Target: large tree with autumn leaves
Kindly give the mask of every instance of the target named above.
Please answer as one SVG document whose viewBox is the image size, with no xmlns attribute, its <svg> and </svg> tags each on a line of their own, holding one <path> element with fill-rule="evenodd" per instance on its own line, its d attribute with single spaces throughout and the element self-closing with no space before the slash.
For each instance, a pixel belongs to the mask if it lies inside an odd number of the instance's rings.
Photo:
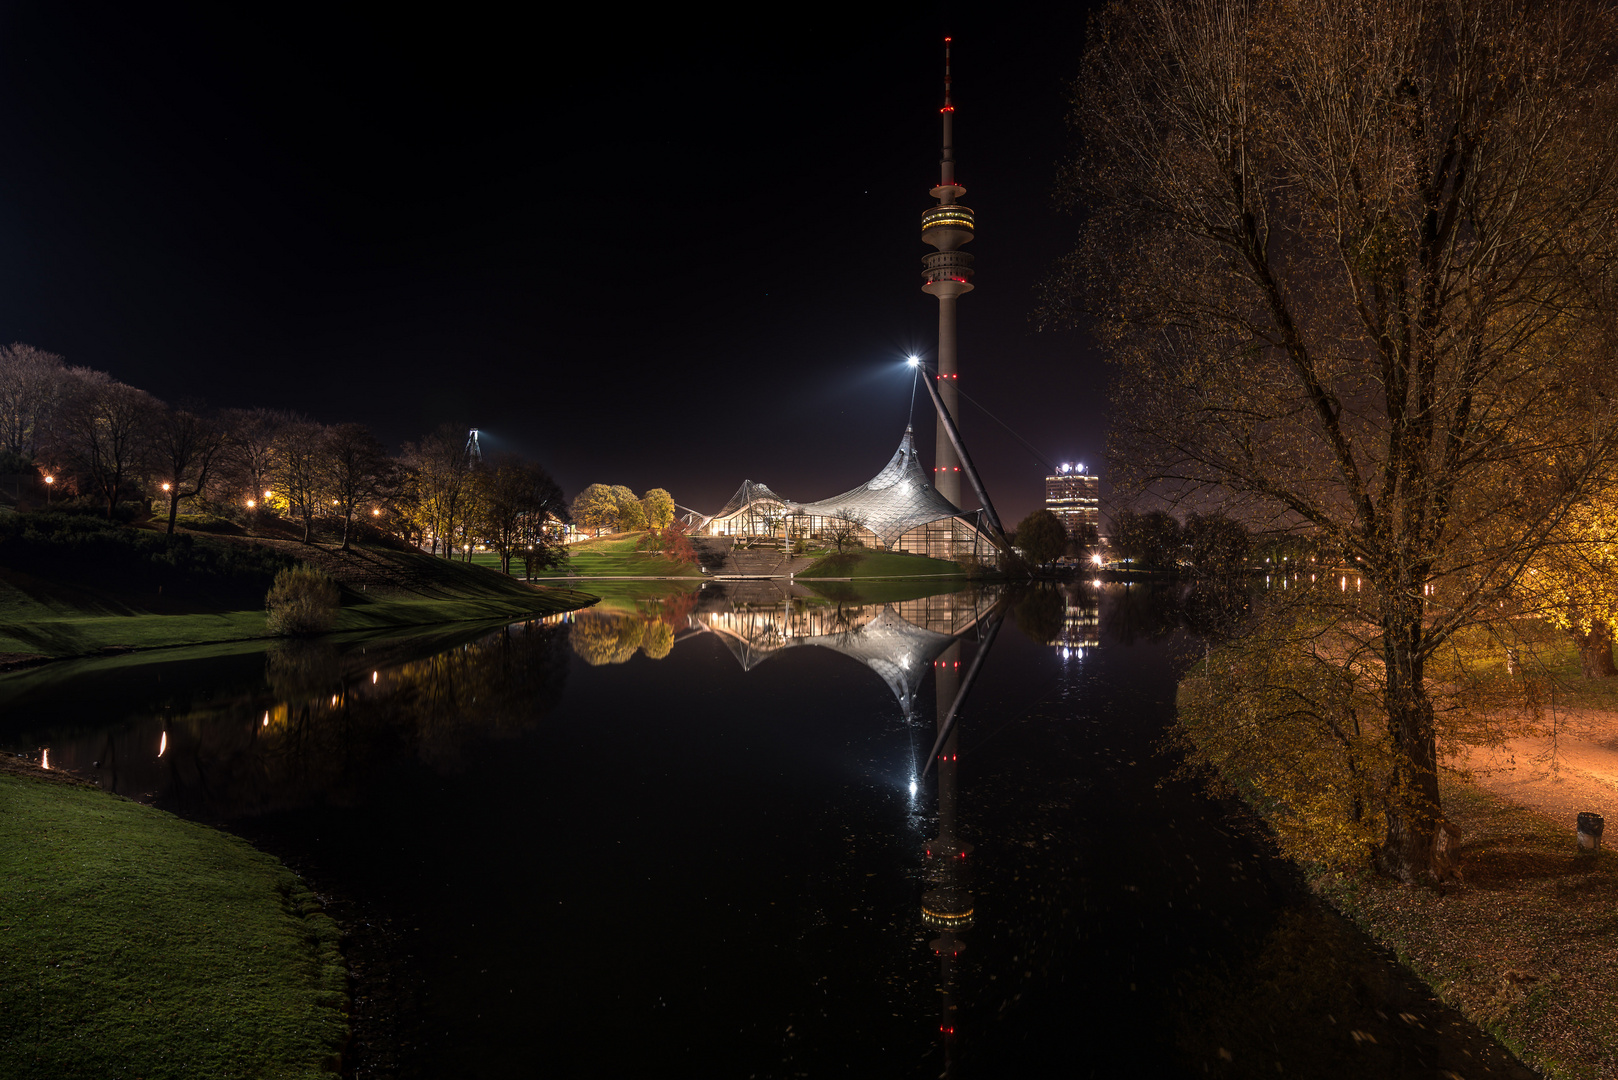
<svg viewBox="0 0 1618 1080">
<path fill-rule="evenodd" d="M 1073 115 L 1084 145 L 1067 183 L 1085 218 L 1082 244 L 1051 292 L 1053 312 L 1077 314 L 1096 327 L 1120 365 L 1117 459 L 1127 479 L 1171 495 L 1199 493 L 1243 506 L 1249 517 L 1305 532 L 1364 577 L 1370 677 L 1391 757 L 1379 789 L 1377 864 L 1405 881 L 1452 873 L 1438 788 L 1435 719 L 1426 666 L 1437 648 L 1517 585 L 1547 541 L 1618 461 L 1617 364 L 1618 83 L 1610 43 L 1618 22 L 1608 4 L 1481 0 L 1351 0 L 1327 5 L 1275 0 L 1120 0 L 1093 23 Z"/>
</svg>

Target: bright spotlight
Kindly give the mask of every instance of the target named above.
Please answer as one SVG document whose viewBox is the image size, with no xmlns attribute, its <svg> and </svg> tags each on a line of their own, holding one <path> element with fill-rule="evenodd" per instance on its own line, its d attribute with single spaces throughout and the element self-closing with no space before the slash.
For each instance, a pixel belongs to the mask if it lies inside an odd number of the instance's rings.
<svg viewBox="0 0 1618 1080">
<path fill-rule="evenodd" d="M 907 364 L 912 367 L 916 367 L 919 366 L 920 361 L 918 357 L 914 356 L 910 356 L 907 360 Z"/>
</svg>

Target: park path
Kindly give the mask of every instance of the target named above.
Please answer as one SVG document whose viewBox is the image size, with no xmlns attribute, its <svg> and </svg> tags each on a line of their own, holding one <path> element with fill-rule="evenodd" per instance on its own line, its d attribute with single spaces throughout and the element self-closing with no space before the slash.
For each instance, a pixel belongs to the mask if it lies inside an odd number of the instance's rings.
<svg viewBox="0 0 1618 1080">
<path fill-rule="evenodd" d="M 1499 748 L 1474 747 L 1463 751 L 1456 764 L 1474 770 L 1476 782 L 1488 791 L 1572 826 L 1579 812 L 1593 811 L 1618 822 L 1618 713 L 1587 709 L 1557 710 L 1554 735 L 1512 739 Z"/>
</svg>

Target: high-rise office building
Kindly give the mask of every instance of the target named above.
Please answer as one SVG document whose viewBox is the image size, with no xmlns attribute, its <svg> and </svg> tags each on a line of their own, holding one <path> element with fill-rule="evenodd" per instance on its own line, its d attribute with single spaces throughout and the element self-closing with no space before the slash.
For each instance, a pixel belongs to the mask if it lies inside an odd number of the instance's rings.
<svg viewBox="0 0 1618 1080">
<path fill-rule="evenodd" d="M 1055 474 L 1046 476 L 1046 507 L 1060 519 L 1071 537 L 1082 539 L 1092 528 L 1099 536 L 1099 480 L 1095 474 L 1086 472 L 1083 465 L 1061 464 Z"/>
</svg>

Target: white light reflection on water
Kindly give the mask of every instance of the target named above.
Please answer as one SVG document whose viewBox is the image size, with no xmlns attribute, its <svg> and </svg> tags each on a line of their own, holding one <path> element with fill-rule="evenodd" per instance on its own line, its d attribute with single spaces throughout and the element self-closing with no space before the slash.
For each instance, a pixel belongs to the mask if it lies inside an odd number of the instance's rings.
<svg viewBox="0 0 1618 1080">
<path fill-rule="evenodd" d="M 166 751 L 167 735 L 165 730 L 162 734 L 160 740 L 160 748 L 157 756 L 161 758 Z"/>
<path fill-rule="evenodd" d="M 41 768 L 47 770 L 50 768 L 48 756 L 49 752 L 48 748 L 42 749 Z M 915 785 L 912 781 L 912 796 L 915 792 Z"/>
</svg>

